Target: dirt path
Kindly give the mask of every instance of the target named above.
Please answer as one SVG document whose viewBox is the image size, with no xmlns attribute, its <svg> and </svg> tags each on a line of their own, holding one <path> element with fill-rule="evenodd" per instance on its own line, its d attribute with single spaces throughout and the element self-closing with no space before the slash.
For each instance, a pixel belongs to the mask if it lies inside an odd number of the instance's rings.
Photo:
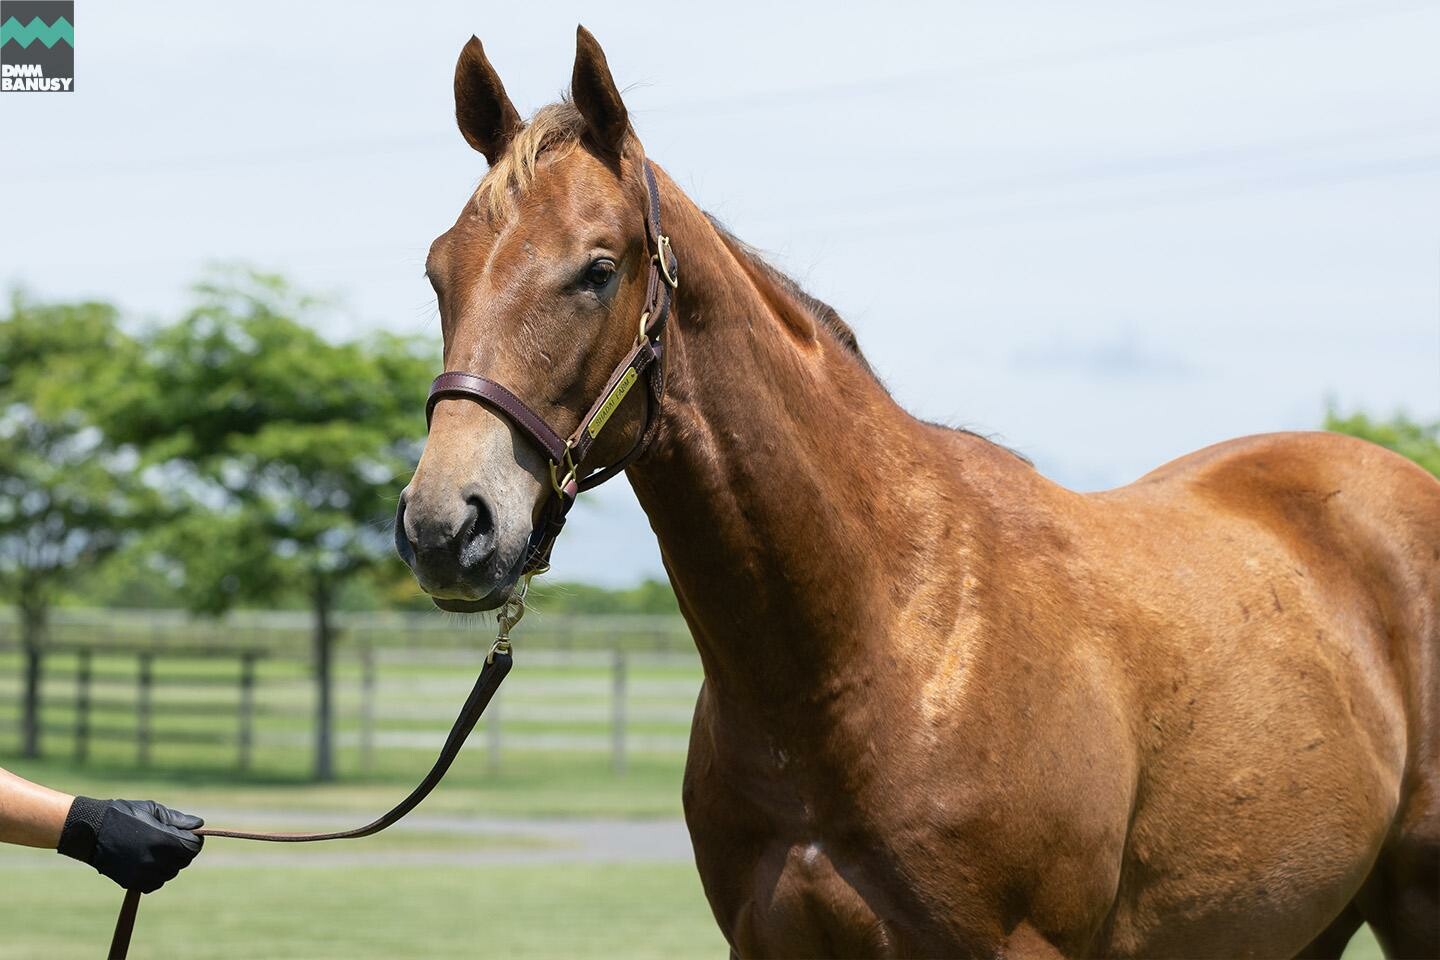
<svg viewBox="0 0 1440 960">
<path fill-rule="evenodd" d="M 210 840 L 196 866 L 217 867 L 263 866 L 312 867 L 403 865 L 690 862 L 692 854 L 688 833 L 681 820 L 570 820 L 485 817 L 416 813 L 387 831 L 380 844 L 367 848 L 367 840 L 295 845 L 263 844 L 218 838 Z M 278 813 L 272 810 L 206 810 L 207 819 L 214 824 L 241 828 L 315 830 L 349 826 L 356 821 L 356 813 Z M 435 835 L 452 835 L 458 838 L 481 838 L 495 844 L 446 851 L 443 840 L 436 842 Z M 405 835 L 428 835 L 423 848 L 403 849 Z"/>
</svg>

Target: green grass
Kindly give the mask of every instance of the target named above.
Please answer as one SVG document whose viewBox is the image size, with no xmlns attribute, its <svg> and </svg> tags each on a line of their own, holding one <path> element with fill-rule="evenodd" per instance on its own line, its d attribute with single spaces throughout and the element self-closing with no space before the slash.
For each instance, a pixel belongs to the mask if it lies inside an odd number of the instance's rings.
<svg viewBox="0 0 1440 960">
<path fill-rule="evenodd" d="M 135 958 L 181 957 L 203 960 L 250 958 L 387 958 L 495 957 L 518 958 L 618 958 L 670 960 L 723 957 L 726 949 L 703 898 L 694 868 L 689 865 L 608 865 L 344 868 L 204 867 L 203 858 L 180 879 L 143 901 L 131 956 Z M 122 894 L 113 884 L 51 854 L 32 853 L 45 864 L 0 868 L 0 958 L 86 959 L 103 954 Z"/>
<path fill-rule="evenodd" d="M 472 748 L 461 754 L 447 779 L 422 805 L 423 812 L 554 818 L 598 817 L 637 819 L 672 818 L 682 816 L 680 798 L 683 758 L 675 756 L 632 756 L 626 775 L 612 773 L 607 757 L 590 754 L 530 753 L 507 757 L 498 775 L 486 772 L 484 752 Z M 129 766 L 75 765 L 66 761 L 0 760 L 0 764 L 22 776 L 70 793 L 107 798 L 153 799 L 204 816 L 207 809 L 242 809 L 352 812 L 360 816 L 377 815 L 404 796 L 427 769 L 431 758 L 406 750 L 404 758 L 391 758 L 386 774 L 366 781 L 321 785 L 307 784 L 299 770 L 293 778 L 256 779 L 198 766 L 190 771 L 178 767 L 142 773 Z"/>
<path fill-rule="evenodd" d="M 690 864 L 416 866 L 394 860 L 392 855 L 476 854 L 500 850 L 556 849 L 553 841 L 527 836 L 459 835 L 428 829 L 395 831 L 354 844 L 284 851 L 285 862 L 264 864 L 277 848 L 234 843 L 214 846 L 178 880 L 144 903 L 132 957 L 210 958 L 605 957 L 723 957 L 725 950 Z M 613 775 L 603 755 L 527 754 L 508 757 L 499 775 L 486 773 L 484 750 L 470 749 L 419 812 L 540 817 L 674 817 L 679 815 L 680 757 L 635 757 L 626 776 Z M 169 768 L 141 773 L 125 765 L 79 767 L 67 761 L 4 761 L 16 773 L 67 791 L 97 796 L 151 797 L 203 815 L 212 810 L 334 812 L 343 828 L 369 820 L 405 794 L 429 761 L 415 751 L 402 751 L 376 780 L 313 786 L 298 777 L 243 778 L 218 770 Z M 121 892 L 105 879 L 50 852 L 0 847 L 0 958 L 90 958 L 102 954 Z M 362 862 L 328 866 L 327 858 L 342 855 Z"/>
<path fill-rule="evenodd" d="M 529 958 L 663 958 L 669 960 L 724 957 L 726 948 L 709 912 L 691 865 L 606 865 L 343 868 L 323 867 L 206 867 L 203 857 L 183 877 L 144 901 L 131 956 L 229 960 L 241 958 L 395 958 L 484 957 Z M 104 952 L 121 892 L 107 881 L 50 853 L 6 850 L 6 861 L 25 860 L 25 865 L 0 866 L 0 931 L 0 958 L 88 959 Z M 1345 953 L 1346 960 L 1380 960 L 1382 955 L 1368 928 L 1362 928 Z"/>
<path fill-rule="evenodd" d="M 409 957 L 720 957 L 725 952 L 690 864 L 514 866 L 325 865 L 329 854 L 476 854 L 499 849 L 531 850 L 548 845 L 537 837 L 457 835 L 428 830 L 389 833 L 354 845 L 336 845 L 292 855 L 284 864 L 262 865 L 275 848 L 240 844 L 219 845 L 230 865 L 211 865 L 203 855 L 178 881 L 145 902 L 134 957 L 250 958 Z M 672 758 L 641 766 L 619 779 L 592 758 L 530 757 L 496 779 L 468 769 L 425 802 L 420 812 L 547 816 L 678 816 L 680 767 Z M 88 958 L 101 952 L 121 893 L 107 881 L 49 852 L 4 848 L 0 850 L 0 958 Z M 375 815 L 405 792 L 408 782 L 323 785 L 214 781 L 173 772 L 140 776 L 128 770 L 77 770 L 63 763 L 16 763 L 7 764 L 22 774 L 76 793 L 156 798 L 203 815 L 209 809 L 353 813 L 356 824 Z M 1367 928 L 1360 930 L 1346 954 L 1347 960 L 1379 960 L 1381 952 Z"/>
</svg>

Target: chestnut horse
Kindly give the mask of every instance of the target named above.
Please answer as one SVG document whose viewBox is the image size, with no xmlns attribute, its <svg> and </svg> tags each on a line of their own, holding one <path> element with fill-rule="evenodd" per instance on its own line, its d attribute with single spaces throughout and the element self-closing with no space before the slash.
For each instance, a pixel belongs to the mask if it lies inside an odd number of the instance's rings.
<svg viewBox="0 0 1440 960">
<path fill-rule="evenodd" d="M 1336 956 L 1363 920 L 1392 956 L 1440 956 L 1440 483 L 1412 463 L 1364 441 L 1317 433 L 1252 436 L 1198 451 L 1117 490 L 1083 495 L 1059 487 L 995 443 L 907 415 L 874 377 L 842 320 L 717 226 L 662 172 L 658 179 L 663 222 L 682 266 L 664 346 L 665 387 L 653 441 L 626 473 L 651 523 L 704 666 L 682 794 L 700 876 L 716 919 L 735 956 Z M 454 224 L 431 247 L 427 270 L 438 295 L 446 368 L 492 378 L 564 431 L 575 425 L 635 339 L 648 267 L 644 157 L 599 45 L 581 29 L 569 101 L 547 106 L 523 124 L 476 39 L 461 52 L 455 84 L 458 125 L 492 167 Z M 396 540 L 421 584 L 444 609 L 494 609 L 510 596 L 550 483 L 547 460 L 509 420 L 463 397 L 438 401 L 423 457 L 402 498 Z M 582 469 L 617 462 L 648 418 L 646 390 L 629 392 Z"/>
</svg>

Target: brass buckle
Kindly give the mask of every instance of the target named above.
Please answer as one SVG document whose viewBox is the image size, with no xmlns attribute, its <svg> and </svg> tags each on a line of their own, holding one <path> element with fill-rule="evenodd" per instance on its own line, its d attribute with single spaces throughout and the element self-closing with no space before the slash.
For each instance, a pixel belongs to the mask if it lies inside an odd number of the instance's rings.
<svg viewBox="0 0 1440 960">
<path fill-rule="evenodd" d="M 668 235 L 660 234 L 657 243 L 658 251 L 653 256 L 658 265 L 663 278 L 672 290 L 678 290 L 678 276 L 670 271 L 669 261 L 673 253 Z M 678 272 L 678 258 L 677 260 L 677 274 Z"/>
<path fill-rule="evenodd" d="M 511 650 L 510 632 L 520 621 L 526 612 L 525 601 L 531 578 L 535 573 L 523 575 L 517 588 L 501 607 L 497 616 L 498 627 L 496 638 L 486 659 L 487 664 L 493 663 L 496 653 L 510 654 Z"/>
<path fill-rule="evenodd" d="M 551 460 L 549 464 L 550 480 L 554 491 L 562 497 L 566 495 L 564 488 L 577 477 L 578 469 L 572 454 L 572 441 L 567 440 L 561 463 Z M 567 471 L 562 478 L 558 472 L 563 463 Z"/>
<path fill-rule="evenodd" d="M 637 346 L 647 339 L 647 326 L 650 315 L 650 310 L 644 310 L 641 315 L 639 321 L 638 333 L 636 341 Z"/>
</svg>

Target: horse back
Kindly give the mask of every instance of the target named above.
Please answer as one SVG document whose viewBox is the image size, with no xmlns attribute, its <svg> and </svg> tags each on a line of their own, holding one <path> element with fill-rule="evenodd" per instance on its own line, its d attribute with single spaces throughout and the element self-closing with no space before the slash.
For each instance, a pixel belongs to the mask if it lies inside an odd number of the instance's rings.
<svg viewBox="0 0 1440 960">
<path fill-rule="evenodd" d="M 1171 491 L 1170 498 L 1194 510 L 1257 531 L 1253 542 L 1240 541 L 1240 552 L 1266 541 L 1290 559 L 1290 574 L 1315 581 L 1315 590 L 1346 600 L 1351 616 L 1362 622 L 1343 632 L 1357 642 L 1376 644 L 1372 652 L 1394 673 L 1406 699 L 1412 760 L 1423 746 L 1436 760 L 1435 728 L 1435 691 L 1440 689 L 1440 481 L 1411 461 L 1370 442 L 1338 434 L 1311 432 L 1247 437 L 1210 447 L 1161 467 L 1118 493 L 1147 497 L 1158 491 Z"/>
</svg>

